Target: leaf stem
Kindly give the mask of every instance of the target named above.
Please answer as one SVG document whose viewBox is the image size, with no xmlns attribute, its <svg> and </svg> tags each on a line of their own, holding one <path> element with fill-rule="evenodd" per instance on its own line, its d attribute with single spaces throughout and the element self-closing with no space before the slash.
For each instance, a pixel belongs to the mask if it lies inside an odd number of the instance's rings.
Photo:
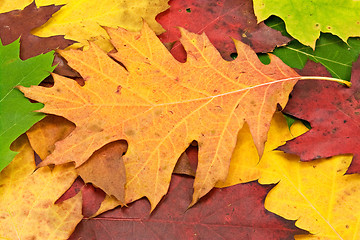
<svg viewBox="0 0 360 240">
<path fill-rule="evenodd" d="M 298 80 L 323 80 L 336 82 L 346 85 L 347 87 L 351 87 L 352 83 L 348 81 L 340 79 L 329 77 L 310 76 L 302 76 L 298 78 L 300 79 Z"/>
</svg>

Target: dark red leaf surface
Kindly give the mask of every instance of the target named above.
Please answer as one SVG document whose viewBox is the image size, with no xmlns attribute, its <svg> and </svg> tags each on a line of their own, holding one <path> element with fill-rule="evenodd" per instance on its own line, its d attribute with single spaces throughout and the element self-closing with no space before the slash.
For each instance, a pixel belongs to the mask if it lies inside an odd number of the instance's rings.
<svg viewBox="0 0 360 240">
<path fill-rule="evenodd" d="M 75 41 L 65 39 L 64 36 L 54 36 L 45 38 L 32 35 L 30 31 L 46 23 L 50 19 L 53 14 L 59 10 L 62 6 L 50 5 L 37 8 L 34 1 L 22 10 L 16 10 L 9 12 L 0 14 L 0 38 L 4 46 L 20 38 L 20 58 L 23 60 L 33 57 L 42 53 L 45 53 L 55 49 L 63 49 L 75 43 Z M 76 72 L 71 69 L 62 58 L 57 55 L 54 62 L 60 66 L 57 69 L 58 73 L 68 76 L 77 76 Z"/>
<path fill-rule="evenodd" d="M 262 239 L 293 239 L 295 234 L 304 234 L 305 232 L 296 228 L 293 221 L 286 220 L 265 210 L 263 205 L 266 194 L 273 186 L 262 186 L 255 182 L 221 189 L 214 189 L 193 207 L 187 210 L 190 203 L 193 189 L 193 178 L 173 175 L 172 182 L 168 194 L 153 212 L 149 216 L 150 206 L 147 200 L 142 199 L 132 204 L 127 208 L 118 208 L 91 219 L 83 219 L 69 239 L 85 239 L 90 240 L 99 239 Z"/>
<path fill-rule="evenodd" d="M 347 173 L 360 173 L 360 109 L 360 59 L 353 64 L 351 81 L 353 85 L 349 88 L 333 82 L 323 81 L 299 81 L 296 85 L 292 93 L 292 97 L 284 110 L 285 113 L 292 115 L 298 118 L 307 120 L 311 125 L 312 129 L 308 132 L 288 142 L 278 149 L 286 152 L 295 154 L 300 156 L 301 160 L 308 161 L 313 159 L 324 158 L 336 155 L 352 153 L 354 156 L 352 163 Z M 313 75 L 331 76 L 322 66 L 309 61 L 305 68 L 299 73 L 305 75 Z"/>
<path fill-rule="evenodd" d="M 167 31 L 159 36 L 162 42 L 167 43 L 176 41 L 171 51 L 178 60 L 184 62 L 186 58 L 186 53 L 179 41 L 180 33 L 177 27 L 182 27 L 192 32 L 199 33 L 205 32 L 212 43 L 219 51 L 224 59 L 231 60 L 230 54 L 236 52 L 232 38 L 240 40 L 249 45 L 257 52 L 270 52 L 277 46 L 284 45 L 289 42 L 289 38 L 282 36 L 280 32 L 266 26 L 262 21 L 259 25 L 253 11 L 252 0 L 173 0 L 169 2 L 170 8 L 157 16 L 157 20 L 162 26 Z"/>
<path fill-rule="evenodd" d="M 82 179 L 78 177 L 74 182 L 70 188 L 55 202 L 59 203 L 64 201 L 73 197 L 81 191 L 83 202 L 83 207 L 82 212 L 83 216 L 88 217 L 89 217 L 96 213 L 105 197 L 105 193 L 100 189 L 96 188 L 91 184 L 85 184 Z"/>
</svg>

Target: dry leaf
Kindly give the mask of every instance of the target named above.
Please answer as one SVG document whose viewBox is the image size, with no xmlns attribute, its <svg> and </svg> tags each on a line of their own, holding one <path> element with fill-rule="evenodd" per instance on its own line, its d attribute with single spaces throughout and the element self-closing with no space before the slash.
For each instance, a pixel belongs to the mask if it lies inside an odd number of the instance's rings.
<svg viewBox="0 0 360 240">
<path fill-rule="evenodd" d="M 105 191 L 108 195 L 112 195 L 124 205 L 125 199 L 125 185 L 126 179 L 124 161 L 123 163 L 122 155 L 126 152 L 127 146 L 123 141 L 118 141 L 107 144 L 100 149 L 94 152 L 90 159 L 78 168 L 77 167 L 77 171 L 81 177 L 85 182 L 90 182 Z"/>
<path fill-rule="evenodd" d="M 356 239 L 360 237 L 357 228 L 360 217 L 360 200 L 359 184 L 360 178 L 359 174 L 344 175 L 350 164 L 352 157 L 344 155 L 310 162 L 300 162 L 298 157 L 278 151 L 271 151 L 286 141 L 304 133 L 309 129 L 299 122 L 295 122 L 291 128 L 291 134 L 285 119 L 278 113 L 272 121 L 264 154 L 259 164 L 255 147 L 252 143 L 249 131 L 244 132 L 238 137 L 244 141 L 238 144 L 234 152 L 228 177 L 222 186 L 229 186 L 248 181 L 258 179 L 261 184 L 277 184 L 269 193 L 265 200 L 265 208 L 289 220 L 297 220 L 295 225 L 314 234 L 297 236 L 296 239 Z M 238 151 L 246 146 L 250 149 L 250 153 Z M 254 176 L 248 173 L 255 173 Z"/>
<path fill-rule="evenodd" d="M 48 166 L 35 171 L 34 153 L 30 146 L 26 137 L 22 136 L 12 144 L 13 150 L 20 152 L 10 164 L 0 173 L 0 238 L 13 239 L 67 239 L 71 234 L 75 227 L 82 218 L 81 210 L 82 202 L 81 194 L 59 204 L 53 204 L 71 185 L 77 176 L 75 169 L 71 164 L 57 166 L 51 170 Z"/>
<path fill-rule="evenodd" d="M 77 172 L 86 183 L 91 182 L 103 190 L 109 195 L 115 196 L 123 205 L 124 201 L 125 169 L 122 158 L 122 154 L 126 152 L 127 146 L 126 142 L 122 141 L 116 141 L 108 144 L 95 152 L 94 153 L 87 162 L 76 169 Z M 64 118 L 53 115 L 49 115 L 37 123 L 30 129 L 26 132 L 31 145 L 40 158 L 44 159 L 54 151 L 55 143 L 62 140 L 68 136 L 75 128 L 74 124 Z"/>
<path fill-rule="evenodd" d="M 173 170 L 179 157 L 194 139 L 199 143 L 199 162 L 194 185 L 195 190 L 192 205 L 218 182 L 226 178 L 232 152 L 235 146 L 237 133 L 246 121 L 253 136 L 258 152 L 262 154 L 270 121 L 278 103 L 285 107 L 290 92 L 299 77 L 296 73 L 273 55 L 271 64 L 263 65 L 252 50 L 246 45 L 238 41 L 235 42 L 239 55 L 235 61 L 229 62 L 222 59 L 205 35 L 198 35 L 182 30 L 182 43 L 187 50 L 189 58 L 185 64 L 177 62 L 157 38 L 146 24 L 141 33 L 130 32 L 122 29 L 107 29 L 118 52 L 109 56 L 93 44 L 88 51 L 73 50 L 61 52 L 71 66 L 79 72 L 85 80 L 85 85 L 81 87 L 71 79 L 55 75 L 55 84 L 53 88 L 34 87 L 21 89 L 27 97 L 45 103 L 45 107 L 40 111 L 63 116 L 76 124 L 76 129 L 65 139 L 57 144 L 55 150 L 41 165 L 54 163 L 59 164 L 75 161 L 77 167 L 82 164 L 98 149 L 108 143 L 122 139 L 126 140 L 129 146 L 124 158 L 127 178 L 125 202 L 131 202 L 144 196 L 150 200 L 153 209 L 167 191 Z M 121 62 L 126 68 L 122 67 L 117 61 Z"/>
<path fill-rule="evenodd" d="M 147 21 L 153 30 L 159 34 L 164 31 L 160 24 L 155 21 L 156 15 L 168 8 L 167 0 L 154 0 L 150 1 L 146 0 L 85 0 L 81 1 L 75 0 L 36 0 L 37 6 L 43 6 L 53 4 L 61 5 L 65 4 L 46 24 L 41 27 L 34 30 L 32 33 L 38 36 L 45 37 L 56 35 L 65 35 L 66 38 L 74 40 L 80 43 L 72 46 L 79 47 L 83 45 L 87 45 L 89 40 L 94 41 L 104 50 L 109 51 L 113 48 L 108 40 L 109 38 L 106 32 L 101 26 L 116 27 L 122 27 L 131 31 L 140 31 L 143 19 Z M 0 6 L 0 12 L 7 12 L 15 9 L 24 8 L 34 0 L 2 0 Z"/>
<path fill-rule="evenodd" d="M 286 240 L 293 239 L 295 234 L 306 234 L 306 232 L 295 227 L 293 221 L 289 221 L 265 210 L 263 203 L 266 195 L 273 186 L 262 186 L 256 182 L 241 184 L 227 188 L 219 189 L 214 189 L 191 208 L 187 209 L 191 200 L 193 179 L 185 176 L 173 175 L 168 194 L 164 198 L 155 210 L 149 215 L 150 204 L 144 199 L 139 200 L 125 208 L 116 208 L 97 217 L 82 220 L 72 235 L 68 240 L 77 240 L 84 239 L 88 240 L 119 239 L 133 240 L 142 239 L 188 239 L 195 240 L 199 239 L 214 240 L 222 239 L 231 240 Z"/>
<path fill-rule="evenodd" d="M 344 175 L 350 165 L 352 157 L 348 155 L 338 156 L 327 159 L 318 160 L 306 163 L 300 162 L 298 157 L 278 151 L 275 151 L 263 157 L 259 165 L 262 173 L 259 182 L 262 184 L 279 183 L 269 193 L 265 201 L 265 208 L 287 219 L 296 220 L 296 226 L 306 230 L 315 235 L 300 236 L 295 239 L 359 239 L 360 234 L 357 230 L 360 219 L 360 190 L 359 192 L 360 177 L 358 174 Z M 297 123 L 292 127 L 292 132 L 294 136 L 304 132 L 305 127 L 301 124 Z M 288 127 L 284 119 L 277 127 L 281 130 L 285 130 Z"/>
</svg>

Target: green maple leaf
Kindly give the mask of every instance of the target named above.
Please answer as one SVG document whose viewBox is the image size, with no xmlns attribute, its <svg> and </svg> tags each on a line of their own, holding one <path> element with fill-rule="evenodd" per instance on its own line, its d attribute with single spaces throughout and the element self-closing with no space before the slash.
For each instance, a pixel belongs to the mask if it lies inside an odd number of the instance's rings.
<svg viewBox="0 0 360 240">
<path fill-rule="evenodd" d="M 360 53 L 360 38 L 349 38 L 346 44 L 338 37 L 328 33 L 322 33 L 316 43 L 315 51 L 309 47 L 302 44 L 295 39 L 286 46 L 277 48 L 272 52 L 289 66 L 293 68 L 303 69 L 308 59 L 321 64 L 326 67 L 333 77 L 350 81 L 352 65 L 352 63 L 356 61 Z M 268 26 L 280 31 L 286 36 L 290 36 L 285 29 L 285 23 L 279 18 L 275 17 L 271 17 L 265 22 Z"/>
<path fill-rule="evenodd" d="M 310 46 L 314 49 L 316 40 L 320 35 L 320 32 L 326 33 L 327 32 L 338 36 L 345 42 L 351 37 L 360 36 L 360 19 L 358 14 L 360 10 L 360 1 L 340 1 L 318 0 L 314 1 L 302 0 L 254 0 L 254 11 L 258 21 L 263 21 L 272 15 L 278 16 L 285 21 L 287 32 L 303 44 Z"/>
<path fill-rule="evenodd" d="M 19 58 L 20 44 L 18 40 L 8 45 L 3 46 L 0 40 L 0 144 L 0 171 L 9 164 L 17 153 L 10 150 L 10 146 L 13 141 L 31 127 L 35 123 L 43 118 L 46 115 L 34 111 L 42 108 L 44 104 L 38 103 L 31 103 L 18 89 L 14 88 L 19 85 L 28 87 L 31 85 L 38 85 L 43 79 L 47 77 L 54 68 L 52 64 L 54 56 L 52 52 L 34 57 L 24 61 Z"/>
</svg>

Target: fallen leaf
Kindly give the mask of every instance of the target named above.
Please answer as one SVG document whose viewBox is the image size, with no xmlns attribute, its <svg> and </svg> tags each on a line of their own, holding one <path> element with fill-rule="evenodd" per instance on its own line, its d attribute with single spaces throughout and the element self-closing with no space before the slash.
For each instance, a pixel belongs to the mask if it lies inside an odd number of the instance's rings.
<svg viewBox="0 0 360 240">
<path fill-rule="evenodd" d="M 223 181 L 217 183 L 216 187 L 226 187 L 241 183 L 246 183 L 252 181 L 258 180 L 261 175 L 261 170 L 259 166 L 260 159 L 258 155 L 248 126 L 245 125 L 238 134 L 236 146 L 233 153 L 230 164 L 229 172 L 227 178 Z M 264 157 L 272 152 L 276 148 L 280 145 L 284 144 L 286 140 L 290 140 L 294 137 L 289 133 L 289 129 L 282 128 L 277 125 L 284 123 L 284 117 L 281 112 L 277 112 L 272 119 L 265 146 L 264 153 Z"/>
<path fill-rule="evenodd" d="M 95 187 L 91 184 L 85 184 L 83 180 L 79 177 L 78 177 L 71 186 L 56 202 L 56 204 L 62 202 L 75 196 L 81 192 L 82 198 L 82 213 L 84 217 L 89 217 L 96 213 L 104 199 L 106 195 L 101 189 Z"/>
<path fill-rule="evenodd" d="M 126 151 L 127 147 L 126 143 L 119 141 L 113 142 L 106 145 L 94 152 L 90 159 L 78 168 L 77 167 L 77 171 L 81 177 L 85 182 L 91 182 L 104 191 L 109 195 L 115 196 L 117 200 L 119 200 L 123 205 L 125 201 L 125 185 L 126 179 L 124 162 L 123 161 L 122 156 Z"/>
<path fill-rule="evenodd" d="M 20 38 L 20 58 L 24 60 L 55 49 L 63 49 L 75 43 L 75 41 L 67 40 L 62 36 L 54 36 L 43 38 L 31 34 L 31 30 L 32 30 L 44 24 L 50 19 L 53 14 L 59 10 L 61 6 L 52 5 L 38 8 L 36 6 L 35 1 L 34 1 L 22 10 L 16 10 L 0 14 L 0 37 L 4 46 Z M 55 72 L 62 74 L 66 74 L 66 76 L 77 76 L 75 72 L 66 64 L 62 60 L 59 56 L 55 55 L 54 64 L 61 63 L 56 69 Z"/>
<path fill-rule="evenodd" d="M 44 159 L 54 151 L 56 142 L 64 139 L 75 129 L 75 125 L 71 122 L 62 117 L 53 115 L 48 115 L 40 121 L 33 125 L 26 133 L 29 139 L 29 141 L 32 147 L 42 160 Z"/>
<path fill-rule="evenodd" d="M 287 32 L 296 39 L 300 41 L 302 44 L 310 46 L 314 49 L 316 40 L 320 35 L 320 32 L 326 33 L 327 32 L 338 36 L 345 42 L 351 37 L 360 36 L 360 23 L 356 12 L 360 11 L 360 4 L 356 1 L 341 1 L 343 2 L 322 0 L 312 1 L 297 0 L 293 1 L 288 0 L 282 1 L 284 0 L 254 0 L 254 11 L 258 21 L 259 22 L 263 21 L 272 15 L 275 15 L 283 19 L 286 25 Z M 351 8 L 351 14 L 349 11 Z"/>
<path fill-rule="evenodd" d="M 179 158 L 174 168 L 173 173 L 180 174 L 182 174 L 190 176 L 195 176 L 196 168 L 195 171 L 191 165 L 188 155 L 187 156 L 186 152 L 183 152 Z"/>
<path fill-rule="evenodd" d="M 123 153 L 125 153 L 128 145 L 122 141 L 116 141 L 108 144 L 93 153 L 93 154 L 88 161 L 76 169 L 77 172 L 86 183 L 91 182 L 103 190 L 109 195 L 115 196 L 120 202 L 122 206 L 124 202 L 125 167 L 122 158 Z M 50 114 L 30 128 L 27 132 L 28 137 L 31 145 L 40 158 L 44 159 L 54 151 L 56 142 L 60 141 L 67 137 L 75 128 L 74 124 L 64 118 Z"/>
<path fill-rule="evenodd" d="M 138 200 L 127 208 L 118 208 L 91 219 L 84 219 L 77 227 L 70 240 L 82 239 L 165 239 L 264 239 L 265 235 L 267 239 L 291 239 L 296 234 L 306 233 L 294 227 L 292 221 L 287 221 L 265 210 L 263 206 L 264 197 L 272 186 L 261 186 L 255 182 L 222 189 L 214 189 L 191 209 L 187 209 L 191 200 L 193 179 L 188 177 L 173 175 L 169 192 L 157 208 L 149 215 L 150 206 L 146 200 Z"/>
<path fill-rule="evenodd" d="M 0 149 L 0 154 L 1 158 L 0 165 L 0 171 L 10 163 L 16 154 L 17 153 L 10 150 L 10 146 L 13 141 L 31 127 L 35 123 L 43 118 L 45 114 L 32 112 L 41 108 L 44 104 L 36 103 L 30 103 L 19 90 L 14 88 L 18 85 L 29 86 L 39 84 L 53 69 L 52 65 L 53 57 L 53 53 L 51 52 L 22 61 L 19 57 L 19 41 L 16 41 L 5 46 L 2 45 L 0 40 L 0 86 L 0 140 L 1 144 Z"/>
<path fill-rule="evenodd" d="M 121 141 L 119 142 L 113 142 L 106 145 L 92 155 L 88 161 L 76 169 L 77 172 L 86 183 L 92 183 L 106 192 L 110 196 L 115 196 L 119 201 L 115 200 L 117 204 L 123 205 L 124 199 L 125 170 L 122 158 L 119 158 L 126 152 L 127 144 Z M 44 159 L 54 151 L 55 147 L 55 143 L 64 139 L 74 130 L 75 126 L 74 124 L 62 117 L 52 115 L 48 115 L 40 121 L 33 125 L 26 133 L 32 147 L 42 160 Z M 188 155 L 184 152 L 180 157 L 174 169 L 174 173 L 184 174 L 192 176 L 195 176 L 196 166 L 193 166 L 189 161 Z M 79 192 L 81 190 L 77 187 Z M 71 186 L 75 188 L 77 186 Z"/>
<path fill-rule="evenodd" d="M 238 147 L 242 147 L 251 144 L 251 136 L 248 130 L 242 137 L 243 143 L 238 142 L 232 160 L 228 178 L 226 182 L 228 187 L 243 181 L 247 178 L 247 170 L 257 171 L 257 176 L 248 179 L 251 180 L 258 179 L 260 184 L 277 184 L 269 193 L 265 200 L 265 208 L 270 211 L 287 219 L 296 221 L 295 225 L 314 234 L 295 236 L 295 239 L 359 239 L 359 233 L 357 227 L 360 218 L 359 209 L 359 194 L 358 187 L 360 178 L 358 174 L 344 175 L 351 162 L 351 156 L 338 156 L 327 159 L 323 159 L 305 163 L 299 161 L 298 157 L 278 151 L 270 151 L 282 144 L 287 140 L 298 136 L 309 130 L 299 121 L 295 122 L 290 131 L 285 119 L 278 113 L 272 121 L 264 154 L 259 163 L 257 155 L 254 151 L 250 157 L 248 153 L 239 151 Z"/>
<path fill-rule="evenodd" d="M 170 8 L 157 16 L 157 21 L 165 28 L 166 32 L 158 36 L 162 42 L 176 42 L 171 51 L 176 59 L 185 63 L 186 57 L 186 52 L 179 41 L 180 33 L 178 27 L 182 27 L 192 32 L 199 34 L 205 32 L 212 44 L 217 48 L 224 59 L 228 60 L 232 60 L 231 54 L 236 52 L 235 46 L 232 38 L 240 40 L 249 45 L 257 52 L 270 52 L 277 46 L 285 45 L 291 39 L 281 35 L 281 33 L 268 27 L 263 23 L 258 24 L 253 11 L 252 0 L 189 0 L 185 1 L 173 0 L 169 2 Z"/>
<path fill-rule="evenodd" d="M 26 137 L 22 136 L 12 144 L 13 149 L 20 152 L 15 158 L 0 174 L 0 238 L 5 239 L 67 239 L 73 231 L 82 218 L 81 211 L 81 194 L 59 204 L 53 204 L 70 186 L 77 176 L 74 167 L 70 164 L 55 167 L 54 169 L 47 167 L 35 170 L 34 153 Z"/>
<path fill-rule="evenodd" d="M 160 24 L 156 22 L 155 18 L 157 14 L 165 10 L 169 7 L 166 0 L 156 0 L 152 1 L 144 0 L 139 0 L 135 1 L 131 0 L 86 0 L 82 1 L 72 0 L 37 0 L 37 5 L 42 6 L 52 4 L 65 4 L 46 24 L 34 30 L 33 34 L 43 37 L 47 37 L 55 35 L 65 35 L 66 38 L 79 42 L 79 44 L 74 44 L 73 47 L 87 46 L 89 40 L 94 41 L 105 51 L 109 51 L 113 48 L 109 41 L 109 37 L 106 32 L 101 26 L 116 27 L 122 27 L 131 31 L 140 31 L 143 19 L 147 22 L 154 31 L 158 34 L 162 33 L 163 29 Z M 25 7 L 33 0 L 2 0 L 0 7 L 0 12 L 4 12 Z"/>
<path fill-rule="evenodd" d="M 70 66 L 77 70 L 85 80 L 85 85 L 81 87 L 71 79 L 55 75 L 55 84 L 53 88 L 33 87 L 20 89 L 30 98 L 46 104 L 42 112 L 63 116 L 77 125 L 76 129 L 64 140 L 56 144 L 55 151 L 39 165 L 58 164 L 75 161 L 77 167 L 84 163 L 96 150 L 108 143 L 122 139 L 126 140 L 129 146 L 124 158 L 127 178 L 125 203 L 131 202 L 145 196 L 150 200 L 153 210 L 167 190 L 170 182 L 172 172 L 179 157 L 194 139 L 199 143 L 199 161 L 194 186 L 195 190 L 192 204 L 207 193 L 217 182 L 226 178 L 233 148 L 235 147 L 237 133 L 246 120 L 252 133 L 259 154 L 262 154 L 268 128 L 273 114 L 279 104 L 284 107 L 292 87 L 300 77 L 276 57 L 272 57 L 272 64 L 263 65 L 249 46 L 237 41 L 235 43 L 240 55 L 235 61 L 229 62 L 223 60 L 204 34 L 198 35 L 182 30 L 183 34 L 182 43 L 190 54 L 187 63 L 180 63 L 173 58 L 146 24 L 141 33 L 131 32 L 121 29 L 107 29 L 118 51 L 110 57 L 94 45 L 87 51 L 74 50 L 60 52 L 68 61 Z M 122 63 L 126 69 L 112 59 L 113 58 Z"/>
<path fill-rule="evenodd" d="M 275 151 L 271 154 L 264 156 L 259 164 L 262 172 L 259 182 L 262 184 L 278 183 L 269 193 L 265 200 L 265 208 L 270 211 L 283 217 L 290 220 L 296 220 L 296 226 L 312 233 L 314 235 L 300 236 L 295 239 L 358 239 L 360 235 L 358 231 L 358 223 L 360 219 L 359 208 L 360 204 L 359 191 L 360 176 L 358 174 L 348 175 L 344 175 L 351 162 L 351 156 L 338 156 L 327 159 L 323 159 L 305 163 L 299 161 L 298 157 L 278 151 Z M 282 127 L 283 129 L 288 128 L 284 120 Z"/>
<path fill-rule="evenodd" d="M 295 87 L 290 100 L 284 112 L 298 118 L 307 120 L 310 124 L 312 128 L 309 132 L 295 139 L 290 141 L 279 149 L 286 152 L 296 154 L 300 156 L 301 160 L 308 161 L 313 159 L 324 158 L 336 155 L 349 153 L 354 154 L 354 158 L 350 167 L 347 173 L 360 173 L 360 163 L 358 147 L 360 130 L 359 125 L 360 118 L 359 116 L 360 112 L 358 109 L 360 105 L 359 99 L 360 77 L 360 59 L 353 64 L 352 79 L 352 88 L 345 88 L 341 85 L 322 81 L 316 81 L 300 82 Z"/>
<path fill-rule="evenodd" d="M 360 38 L 349 38 L 346 43 L 336 36 L 328 33 L 321 33 L 319 38 L 316 42 L 315 51 L 309 47 L 302 44 L 298 41 L 294 40 L 287 45 L 282 47 L 277 48 L 272 52 L 281 59 L 285 63 L 292 68 L 303 69 L 308 60 L 320 63 L 330 72 L 333 77 L 350 81 L 351 75 L 352 63 L 356 61 L 360 53 Z M 281 19 L 273 17 L 265 21 L 267 25 L 286 34 L 285 25 Z"/>
</svg>

